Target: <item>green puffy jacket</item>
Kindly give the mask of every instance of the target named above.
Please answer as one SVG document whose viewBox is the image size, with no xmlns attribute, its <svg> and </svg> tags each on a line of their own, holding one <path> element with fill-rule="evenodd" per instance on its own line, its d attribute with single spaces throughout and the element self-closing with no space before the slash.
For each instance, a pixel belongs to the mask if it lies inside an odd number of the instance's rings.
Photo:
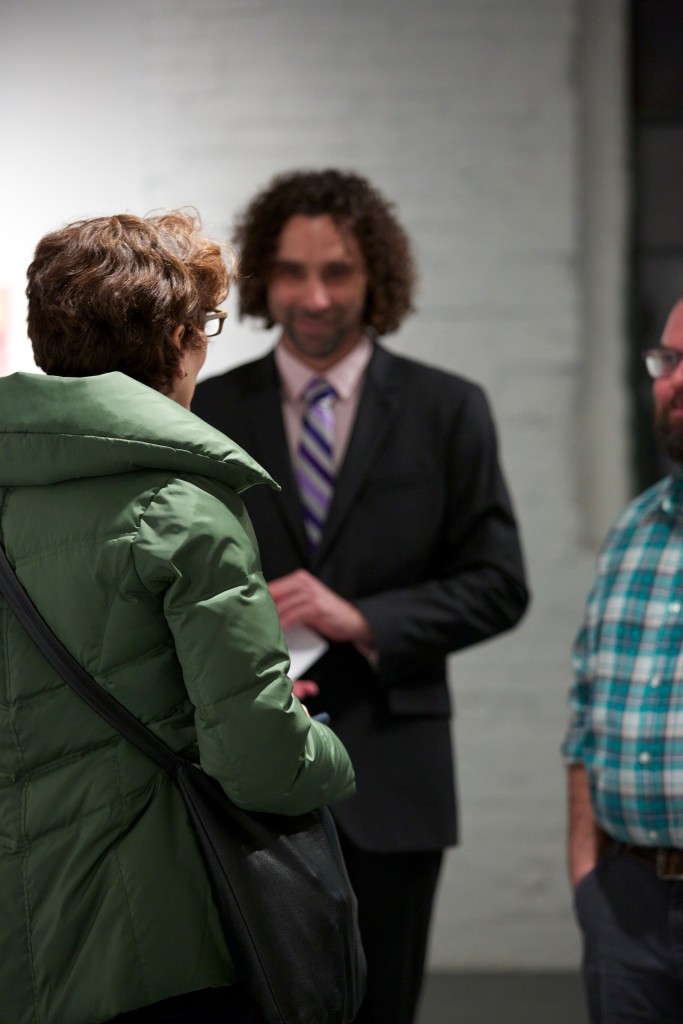
<svg viewBox="0 0 683 1024">
<path fill-rule="evenodd" d="M 197 756 L 235 802 L 249 808 L 295 814 L 352 794 L 353 774 L 345 749 L 328 728 L 310 720 L 291 692 L 286 651 L 273 605 L 262 577 L 253 533 L 238 492 L 270 478 L 241 449 L 169 399 L 119 373 L 80 379 L 18 374 L 0 380 L 0 531 L 10 559 L 42 614 L 71 652 L 99 681 L 171 746 Z M 121 1012 L 184 992 L 231 983 L 235 977 L 179 792 L 159 768 L 96 716 L 53 672 L 0 598 L 0 1024 L 96 1024 Z"/>
</svg>

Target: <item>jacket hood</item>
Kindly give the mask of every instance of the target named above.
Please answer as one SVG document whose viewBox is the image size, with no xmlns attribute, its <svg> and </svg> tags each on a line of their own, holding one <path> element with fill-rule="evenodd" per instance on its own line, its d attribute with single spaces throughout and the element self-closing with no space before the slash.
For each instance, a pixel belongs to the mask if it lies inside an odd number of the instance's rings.
<svg viewBox="0 0 683 1024">
<path fill-rule="evenodd" d="M 0 379 L 0 486 L 46 485 L 75 479 L 106 476 L 148 468 L 200 475 L 223 482 L 239 492 L 260 481 L 277 487 L 265 470 L 239 446 L 169 398 L 117 371 L 97 376 L 80 378 L 18 373 Z"/>
</svg>

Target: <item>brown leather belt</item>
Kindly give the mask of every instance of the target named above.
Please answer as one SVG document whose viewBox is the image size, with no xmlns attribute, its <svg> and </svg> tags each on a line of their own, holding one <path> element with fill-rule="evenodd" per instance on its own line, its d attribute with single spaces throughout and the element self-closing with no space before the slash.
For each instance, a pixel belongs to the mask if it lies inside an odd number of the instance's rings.
<svg viewBox="0 0 683 1024">
<path fill-rule="evenodd" d="M 655 870 L 658 877 L 665 880 L 683 880 L 683 849 L 664 847 L 650 847 L 621 844 L 624 851 L 635 858 L 651 865 Z"/>
</svg>

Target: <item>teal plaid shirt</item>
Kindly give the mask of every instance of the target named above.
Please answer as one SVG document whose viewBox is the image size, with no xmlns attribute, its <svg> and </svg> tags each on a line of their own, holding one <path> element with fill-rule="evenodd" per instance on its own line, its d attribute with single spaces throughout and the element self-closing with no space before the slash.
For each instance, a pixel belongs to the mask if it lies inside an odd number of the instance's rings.
<svg viewBox="0 0 683 1024">
<path fill-rule="evenodd" d="M 600 552 L 595 583 L 588 599 L 584 621 L 574 647 L 575 684 L 571 692 L 572 719 L 562 750 L 569 763 L 584 763 L 590 780 L 594 812 L 600 826 L 615 838 L 635 844 L 683 846 L 683 474 L 667 477 L 629 505 L 612 528 Z"/>
</svg>

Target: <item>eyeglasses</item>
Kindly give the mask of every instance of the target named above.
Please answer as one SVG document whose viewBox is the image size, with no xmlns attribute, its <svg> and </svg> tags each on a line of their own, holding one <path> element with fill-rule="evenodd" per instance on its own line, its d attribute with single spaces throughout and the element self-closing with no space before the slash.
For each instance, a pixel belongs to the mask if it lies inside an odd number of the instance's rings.
<svg viewBox="0 0 683 1024">
<path fill-rule="evenodd" d="M 208 337 L 214 337 L 220 335 L 224 322 L 228 316 L 228 312 L 223 310 L 217 310 L 215 311 L 209 311 L 205 316 L 205 320 L 203 330 L 204 334 Z"/>
<path fill-rule="evenodd" d="M 683 359 L 683 351 L 662 347 L 642 351 L 642 356 L 645 362 L 648 373 L 654 379 L 666 378 L 674 372 Z"/>
</svg>

